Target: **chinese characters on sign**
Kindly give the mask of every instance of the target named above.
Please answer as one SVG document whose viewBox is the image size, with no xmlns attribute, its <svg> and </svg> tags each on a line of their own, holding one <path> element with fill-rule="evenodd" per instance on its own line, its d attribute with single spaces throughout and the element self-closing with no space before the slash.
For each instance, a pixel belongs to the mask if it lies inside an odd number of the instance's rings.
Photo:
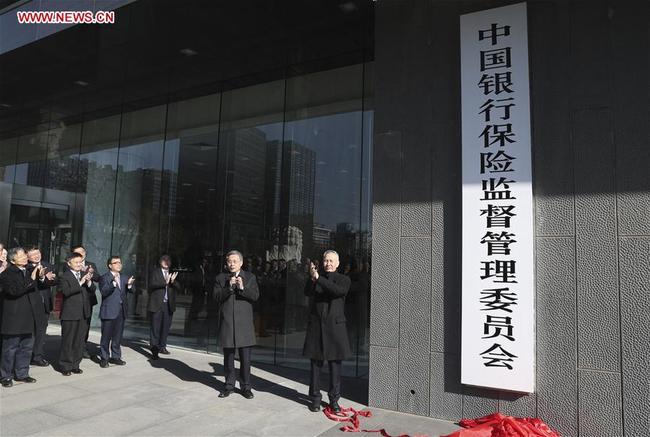
<svg viewBox="0 0 650 437">
<path fill-rule="evenodd" d="M 533 247 L 533 220 L 529 88 L 526 3 L 461 15 L 462 156 L 463 253 L 462 268 L 462 337 L 461 382 L 465 384 L 521 392 L 533 392 L 535 377 L 535 333 Z"/>
</svg>

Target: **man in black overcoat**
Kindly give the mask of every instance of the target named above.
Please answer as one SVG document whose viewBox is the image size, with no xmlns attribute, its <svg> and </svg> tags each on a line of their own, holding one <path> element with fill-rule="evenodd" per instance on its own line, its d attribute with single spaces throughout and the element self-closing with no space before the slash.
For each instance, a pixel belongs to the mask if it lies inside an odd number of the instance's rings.
<svg viewBox="0 0 650 437">
<path fill-rule="evenodd" d="M 86 259 L 87 252 L 84 246 L 80 245 L 72 247 L 72 252 L 80 254 L 82 256 L 81 263 L 81 271 L 84 273 L 91 273 L 91 281 L 94 283 L 98 283 L 100 278 L 99 272 L 95 263 Z M 87 345 L 90 331 L 92 314 L 94 306 L 98 303 L 98 299 L 94 290 L 89 296 L 89 301 L 91 310 L 86 321 L 87 325 L 86 335 L 84 341 L 83 358 L 90 358 L 93 353 Z"/>
<path fill-rule="evenodd" d="M 335 271 L 339 265 L 339 254 L 332 250 L 326 250 L 323 255 L 322 270 L 320 274 L 312 262 L 310 268 L 310 277 L 305 286 L 305 295 L 310 298 L 309 311 L 309 318 L 303 353 L 307 357 L 311 359 L 311 370 L 309 396 L 313 403 L 308 407 L 312 412 L 320 411 L 321 397 L 319 384 L 320 374 L 324 361 L 328 361 L 329 371 L 329 388 L 328 395 L 331 409 L 335 412 L 339 412 L 341 361 L 351 356 L 351 351 L 347 333 L 345 313 L 345 298 L 349 290 L 351 281 L 348 277 Z"/>
<path fill-rule="evenodd" d="M 0 275 L 0 284 L 3 293 L 2 324 L 0 329 L 3 338 L 2 347 L 2 356 L 0 368 L 0 382 L 3 387 L 11 387 L 13 383 L 12 379 L 29 383 L 37 381 L 29 376 L 29 368 L 33 345 L 33 336 L 35 315 L 41 303 L 41 299 L 36 283 L 41 272 L 41 268 L 36 268 L 29 275 L 26 268 L 28 263 L 27 255 L 23 248 L 13 248 L 8 251 L 8 266 Z"/>
<path fill-rule="evenodd" d="M 259 297 L 259 290 L 255 275 L 253 273 L 242 270 L 243 256 L 239 251 L 232 250 L 226 256 L 227 273 L 219 273 L 215 279 L 214 291 L 215 299 L 221 303 L 220 314 L 220 323 L 218 335 L 218 341 L 224 352 L 225 390 L 218 396 L 223 398 L 228 397 L 234 390 L 236 378 L 234 364 L 235 349 L 239 351 L 241 385 L 242 393 L 245 398 L 250 399 L 254 397 L 251 387 L 250 374 L 250 365 L 251 349 L 256 343 L 253 318 L 253 304 Z"/>
<path fill-rule="evenodd" d="M 60 272 L 58 289 L 63 295 L 61 314 L 61 343 L 59 363 L 63 375 L 68 377 L 72 373 L 79 374 L 83 373 L 79 366 L 84 354 L 86 337 L 88 329 L 88 320 L 92 311 L 91 296 L 95 296 L 96 287 L 92 281 L 93 272 L 83 267 L 83 256 L 78 253 L 71 253 L 67 258 L 66 267 Z"/>
<path fill-rule="evenodd" d="M 31 364 L 42 367 L 46 367 L 50 364 L 45 358 L 44 354 L 46 334 L 50 313 L 53 308 L 53 296 L 51 287 L 57 285 L 57 281 L 54 266 L 47 262 L 42 260 L 42 255 L 38 246 L 29 246 L 26 251 L 28 260 L 27 272 L 31 275 L 34 269 L 41 267 L 39 276 L 37 278 L 37 288 L 42 301 L 35 316 L 34 343 L 32 354 Z"/>
<path fill-rule="evenodd" d="M 178 272 L 171 272 L 171 257 L 165 254 L 160 257 L 159 262 L 159 266 L 152 271 L 150 278 L 148 289 L 149 294 L 147 308 L 150 320 L 150 347 L 154 359 L 158 359 L 159 353 L 166 354 L 170 354 L 166 347 L 167 343 L 167 339 L 171 326 L 173 314 L 176 308 L 176 296 L 180 289 L 180 284 L 176 280 Z"/>
</svg>

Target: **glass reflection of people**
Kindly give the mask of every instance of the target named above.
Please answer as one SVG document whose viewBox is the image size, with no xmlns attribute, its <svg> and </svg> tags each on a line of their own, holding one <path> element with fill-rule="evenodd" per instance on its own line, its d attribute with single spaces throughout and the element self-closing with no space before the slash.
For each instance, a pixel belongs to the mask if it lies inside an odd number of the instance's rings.
<svg viewBox="0 0 650 437">
<path fill-rule="evenodd" d="M 2 273 L 7 267 L 7 255 L 8 253 L 3 243 L 0 243 L 0 273 Z"/>
<path fill-rule="evenodd" d="M 368 261 L 362 261 L 358 277 L 358 290 L 357 297 L 358 307 L 357 312 L 358 316 L 359 336 L 360 351 L 367 355 L 369 346 L 369 333 L 370 307 L 369 303 L 370 293 L 370 265 Z"/>
<path fill-rule="evenodd" d="M 198 267 L 192 276 L 191 275 L 192 281 L 191 285 L 192 299 L 188 315 L 188 320 L 194 320 L 198 319 L 199 314 L 204 308 L 206 304 L 206 297 L 213 287 L 211 283 L 214 276 L 210 268 L 209 260 L 205 257 L 203 257 Z"/>
<path fill-rule="evenodd" d="M 227 253 L 226 258 L 227 272 L 221 273 L 215 277 L 214 294 L 221 303 L 221 315 L 218 336 L 218 343 L 224 350 L 225 389 L 218 397 L 223 398 L 227 397 L 234 391 L 236 378 L 234 364 L 235 349 L 239 352 L 240 364 L 240 382 L 243 396 L 247 399 L 252 399 L 254 396 L 252 392 L 250 370 L 251 349 L 256 343 L 253 318 L 253 304 L 259 297 L 259 290 L 255 275 L 242 269 L 243 257 L 239 251 L 234 250 Z"/>
<path fill-rule="evenodd" d="M 279 269 L 279 262 L 274 258 L 271 262 L 270 272 L 267 283 L 267 288 L 266 292 L 268 296 L 269 304 L 269 315 L 270 327 L 277 332 L 279 332 L 283 319 L 284 314 L 280 294 L 280 285 L 281 281 Z"/>
<path fill-rule="evenodd" d="M 287 262 L 286 277 L 287 277 L 286 286 L 285 309 L 285 329 L 287 333 L 295 332 L 302 325 L 301 321 L 305 318 L 305 297 L 303 293 L 305 282 L 307 278 L 299 268 L 297 261 L 293 259 Z"/>
<path fill-rule="evenodd" d="M 287 263 L 285 259 L 278 259 L 278 267 L 276 277 L 276 301 L 278 308 L 277 312 L 275 315 L 275 321 L 280 335 L 285 335 L 287 332 L 285 307 L 286 309 L 287 287 Z"/>
<path fill-rule="evenodd" d="M 134 285 L 130 293 L 127 295 L 129 316 L 135 318 L 140 317 L 144 314 L 146 314 L 145 305 L 146 307 L 146 299 L 142 298 L 147 285 L 146 276 L 142 270 L 144 266 L 138 265 L 137 253 L 132 253 L 123 260 L 123 271 L 133 272 L 135 277 L 138 279 Z"/>
<path fill-rule="evenodd" d="M 341 362 L 351 355 L 349 341 L 346 327 L 345 308 L 345 299 L 350 287 L 350 278 L 336 271 L 339 265 L 339 254 L 333 250 L 328 250 L 323 253 L 322 269 L 320 273 L 312 261 L 310 268 L 310 278 L 306 282 L 304 292 L 310 298 L 309 311 L 309 319 L 303 352 L 311 361 L 311 367 L 309 396 L 311 400 L 310 411 L 315 412 L 320 410 L 321 396 L 319 384 L 320 374 L 324 361 L 328 361 L 329 371 L 329 388 L 328 393 L 330 409 L 334 412 L 340 412 L 339 400 L 341 391 Z"/>
<path fill-rule="evenodd" d="M 206 316 L 210 332 L 216 332 L 218 327 L 219 309 L 219 303 L 214 293 L 214 289 L 215 279 L 218 269 L 215 263 L 215 257 L 211 257 L 207 258 L 208 262 L 206 269 L 206 283 L 205 285 L 207 294 L 206 297 Z M 214 323 L 217 323 L 214 331 L 212 327 Z"/>
<path fill-rule="evenodd" d="M 215 317 L 213 310 L 212 296 L 214 284 L 215 273 L 209 256 L 203 256 L 197 267 L 187 276 L 190 283 L 191 302 L 188 314 L 185 320 L 185 335 L 189 335 L 196 336 L 199 345 L 204 345 L 209 333 L 208 319 Z M 204 313 L 205 317 L 201 317 Z"/>
<path fill-rule="evenodd" d="M 271 298 L 272 294 L 273 280 L 270 262 L 264 261 L 257 277 L 260 291 L 260 296 L 257 302 L 256 323 L 257 332 L 259 337 L 268 337 L 270 334 L 266 331 L 269 325 L 270 313 L 272 302 Z"/>
<path fill-rule="evenodd" d="M 176 308 L 176 298 L 177 294 L 180 289 L 180 284 L 176 280 L 178 272 L 171 272 L 171 257 L 165 253 L 159 260 L 159 267 L 153 270 L 150 277 L 148 293 L 149 297 L 147 305 L 150 321 L 150 346 L 153 359 L 158 359 L 159 353 L 164 354 L 170 354 L 166 347 L 169 333 L 171 326 L 173 314 Z"/>
</svg>

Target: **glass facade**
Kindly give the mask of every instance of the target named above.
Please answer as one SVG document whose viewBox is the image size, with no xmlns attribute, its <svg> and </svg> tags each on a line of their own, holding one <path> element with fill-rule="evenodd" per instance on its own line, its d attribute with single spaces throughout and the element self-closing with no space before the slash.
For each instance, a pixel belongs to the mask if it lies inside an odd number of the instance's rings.
<svg viewBox="0 0 650 437">
<path fill-rule="evenodd" d="M 167 94 L 137 105 L 122 104 L 118 110 L 82 113 L 71 121 L 54 121 L 55 104 L 40 118 L 44 121 L 21 135 L 0 140 L 0 237 L 7 239 L 9 246 L 39 244 L 46 259 L 59 265 L 74 244 L 82 244 L 103 273 L 109 255 L 120 255 L 124 264 L 124 271 L 137 277 L 125 333 L 129 339 L 149 339 L 146 306 L 148 277 L 161 253 L 171 253 L 175 265 L 183 270 L 179 278 L 182 288 L 168 343 L 209 352 L 217 351 L 218 306 L 210 294 L 210 280 L 223 268 L 224 254 L 234 248 L 245 254 L 244 268 L 257 274 L 262 294 L 254 310 L 258 344 L 252 355 L 256 362 L 307 369 L 309 363 L 301 355 L 307 320 L 307 301 L 302 292 L 310 260 L 319 258 L 324 250 L 332 247 L 341 254 L 341 271 L 350 276 L 353 282 L 346 304 L 349 335 L 354 356 L 343 365 L 345 376 L 367 376 L 369 311 L 371 138 L 373 117 L 369 82 L 372 61 L 303 74 L 286 74 L 275 80 L 213 92 L 193 92 L 190 99 Z M 92 324 L 98 329 L 99 321 L 96 316 Z"/>
</svg>

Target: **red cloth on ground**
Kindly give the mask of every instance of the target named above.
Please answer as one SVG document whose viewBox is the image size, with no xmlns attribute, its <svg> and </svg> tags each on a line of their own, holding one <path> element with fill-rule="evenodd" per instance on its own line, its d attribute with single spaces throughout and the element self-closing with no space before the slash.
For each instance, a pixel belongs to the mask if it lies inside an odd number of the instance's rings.
<svg viewBox="0 0 650 437">
<path fill-rule="evenodd" d="M 553 430 L 545 423 L 541 419 L 535 418 L 518 418 L 510 416 L 505 416 L 499 413 L 496 413 L 476 419 L 464 419 L 458 423 L 465 428 L 443 437 L 561 437 L 559 433 Z"/>
<path fill-rule="evenodd" d="M 360 429 L 360 417 L 372 417 L 372 412 L 369 410 L 364 410 L 358 411 L 353 408 L 342 408 L 340 413 L 334 413 L 328 405 L 324 410 L 325 415 L 328 419 L 339 422 L 349 424 L 340 428 L 341 431 L 346 432 L 380 433 L 381 437 L 393 437 L 387 433 L 385 429 L 367 430 L 369 429 Z M 401 434 L 396 437 L 411 437 L 407 434 Z M 425 435 L 415 435 L 412 437 L 428 437 Z"/>
</svg>

